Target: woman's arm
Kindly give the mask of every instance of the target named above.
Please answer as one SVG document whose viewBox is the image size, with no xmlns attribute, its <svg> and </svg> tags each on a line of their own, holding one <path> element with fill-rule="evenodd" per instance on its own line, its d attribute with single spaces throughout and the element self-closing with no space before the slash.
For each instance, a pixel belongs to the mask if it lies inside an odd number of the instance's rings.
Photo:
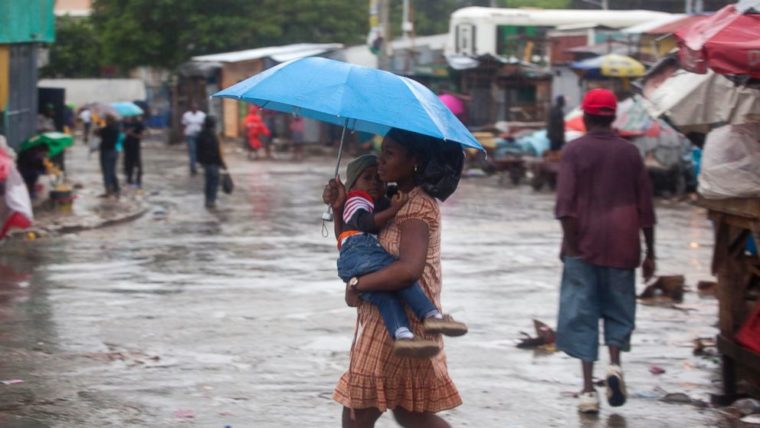
<svg viewBox="0 0 760 428">
<path fill-rule="evenodd" d="M 410 219 L 403 222 L 400 226 L 401 239 L 398 260 L 383 269 L 360 277 L 357 287 L 357 291 L 392 291 L 401 289 L 406 287 L 421 277 L 424 269 L 427 255 L 429 239 L 429 227 L 424 221 L 417 219 Z"/>
</svg>

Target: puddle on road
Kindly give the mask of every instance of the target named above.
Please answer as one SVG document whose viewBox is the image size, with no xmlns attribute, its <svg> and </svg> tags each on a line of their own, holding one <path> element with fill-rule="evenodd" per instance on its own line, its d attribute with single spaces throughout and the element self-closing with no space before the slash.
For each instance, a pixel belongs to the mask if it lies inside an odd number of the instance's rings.
<svg viewBox="0 0 760 428">
<path fill-rule="evenodd" d="M 67 401 L 52 405 L 30 403 L 0 417 L 37 419 L 47 425 L 95 427 L 106 421 L 117 426 L 177 426 L 176 410 L 192 410 L 196 426 L 338 426 L 341 408 L 328 399 L 338 377 L 345 370 L 355 319 L 354 312 L 343 305 L 343 288 L 335 274 L 335 240 L 320 237 L 321 188 L 332 167 L 327 159 L 304 166 L 304 172 L 287 163 L 256 163 L 257 172 L 242 176 L 233 195 L 220 197 L 221 213 L 204 211 L 199 182 L 176 171 L 161 178 L 159 200 L 154 209 L 162 213 L 116 227 L 0 248 L 0 351 L 10 356 L 0 368 L 0 378 L 28 377 L 25 387 L 41 402 Z M 660 390 L 702 400 L 718 389 L 716 363 L 691 355 L 691 339 L 716 335 L 717 302 L 687 292 L 683 305 L 695 310 L 689 312 L 639 305 L 633 352 L 624 356 L 628 386 L 636 394 L 625 407 L 588 420 L 575 414 L 575 400 L 562 394 L 580 388 L 579 363 L 561 354 L 526 351 L 515 348 L 520 331 L 530 331 L 534 317 L 554 325 L 561 267 L 558 258 L 559 226 L 553 218 L 553 195 L 528 189 L 497 187 L 494 179 L 463 180 L 460 191 L 443 205 L 443 307 L 471 325 L 468 336 L 445 341 L 450 372 L 465 399 L 465 405 L 445 414 L 454 426 L 571 426 L 590 427 L 715 426 L 723 420 L 710 410 L 658 402 Z M 693 290 L 698 280 L 709 279 L 712 233 L 702 211 L 679 203 L 659 208 L 658 246 L 661 273 L 683 273 Z M 87 358 L 70 358 L 66 355 L 107 352 L 106 342 L 137 355 L 158 356 L 161 361 L 151 365 Z M 168 154 L 155 149 L 147 160 L 145 184 L 159 181 L 154 164 L 169 165 Z M 648 372 L 653 363 L 666 371 L 657 377 Z M 378 428 L 395 426 L 390 417 L 383 417 Z M 237 160 L 232 172 L 254 166 Z M 77 400 L 71 391 L 85 391 L 86 399 Z M 0 386 L 1 403 L 11 387 Z"/>
</svg>

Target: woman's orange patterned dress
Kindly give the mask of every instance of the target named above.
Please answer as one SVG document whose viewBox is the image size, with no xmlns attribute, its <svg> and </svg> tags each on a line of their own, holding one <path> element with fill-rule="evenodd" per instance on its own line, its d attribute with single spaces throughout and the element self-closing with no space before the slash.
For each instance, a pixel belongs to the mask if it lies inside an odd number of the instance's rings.
<svg viewBox="0 0 760 428">
<path fill-rule="evenodd" d="M 462 402 L 458 391 L 448 374 L 445 354 L 443 351 L 432 359 L 396 358 L 392 353 L 393 343 L 388 334 L 379 311 L 371 304 L 362 302 L 358 309 L 359 323 L 359 333 L 351 357 L 350 372 L 345 373 L 338 382 L 333 398 L 346 407 L 354 409 L 375 408 L 384 411 L 399 406 L 414 412 L 438 412 L 459 406 Z M 440 247 L 440 214 L 438 202 L 418 187 L 410 192 L 408 201 L 399 211 L 396 216 L 379 234 L 379 241 L 389 253 L 398 257 L 401 237 L 399 224 L 411 219 L 423 220 L 429 226 L 429 241 L 426 263 L 420 283 L 427 296 L 440 308 L 441 278 Z M 412 330 L 417 335 L 424 336 L 422 325 L 407 308 Z M 442 337 L 432 337 L 443 346 Z"/>
</svg>

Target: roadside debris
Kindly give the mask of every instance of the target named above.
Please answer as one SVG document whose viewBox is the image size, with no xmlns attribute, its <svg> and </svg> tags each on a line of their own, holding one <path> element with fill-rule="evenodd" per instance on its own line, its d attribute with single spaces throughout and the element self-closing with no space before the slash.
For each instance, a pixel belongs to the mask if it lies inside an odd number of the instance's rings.
<svg viewBox="0 0 760 428">
<path fill-rule="evenodd" d="M 679 302 L 683 301 L 683 295 L 685 287 L 685 277 L 681 275 L 658 276 L 654 281 L 649 283 L 642 293 L 638 297 L 641 299 L 654 299 L 652 300 L 668 299 L 672 301 Z"/>
<path fill-rule="evenodd" d="M 18 379 L 12 379 L 10 380 L 4 380 L 0 381 L 0 384 L 7 385 L 11 385 L 24 383 L 24 380 Z"/>
<path fill-rule="evenodd" d="M 662 368 L 656 365 L 651 365 L 649 369 L 649 372 L 654 375 L 658 375 L 663 374 L 666 372 L 665 369 Z"/>
<path fill-rule="evenodd" d="M 696 338 L 693 342 L 693 355 L 697 356 L 714 357 L 718 356 L 717 346 L 714 338 Z"/>
<path fill-rule="evenodd" d="M 699 281 L 697 285 L 698 292 L 700 296 L 712 296 L 716 295 L 717 291 L 717 286 L 718 286 L 717 282 L 713 281 Z"/>
<path fill-rule="evenodd" d="M 191 419 L 195 418 L 195 414 L 193 410 L 185 409 L 179 409 L 174 412 L 174 416 L 177 418 L 182 419 Z"/>
<path fill-rule="evenodd" d="M 678 392 L 679 393 L 668 393 L 659 400 L 659 401 L 671 404 L 685 404 L 692 405 L 699 408 L 704 408 L 708 407 L 707 403 L 702 400 L 690 398 L 687 394 Z"/>
<path fill-rule="evenodd" d="M 516 346 L 521 349 L 531 349 L 540 347 L 553 345 L 556 339 L 554 330 L 546 324 L 538 320 L 533 319 L 533 322 L 537 337 L 531 337 L 528 333 L 521 331 L 520 333 L 524 336 Z"/>
<path fill-rule="evenodd" d="M 743 398 L 745 399 L 740 399 L 731 404 L 728 409 L 730 409 L 737 417 L 741 417 L 751 415 L 760 415 L 760 401 L 756 399 L 748 398 Z"/>
</svg>

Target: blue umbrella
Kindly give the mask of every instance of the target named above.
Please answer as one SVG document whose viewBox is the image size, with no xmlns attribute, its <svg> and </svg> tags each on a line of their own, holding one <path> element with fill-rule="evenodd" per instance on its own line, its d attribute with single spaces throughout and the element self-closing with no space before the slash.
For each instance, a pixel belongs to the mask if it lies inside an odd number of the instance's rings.
<svg viewBox="0 0 760 428">
<path fill-rule="evenodd" d="M 483 150 L 477 140 L 438 98 L 428 89 L 416 81 L 387 72 L 319 57 L 309 57 L 286 62 L 242 81 L 217 93 L 212 96 L 241 100 L 258 105 L 263 108 L 304 116 L 342 126 L 352 130 L 384 135 L 392 128 L 398 128 Z"/>
<path fill-rule="evenodd" d="M 117 112 L 120 116 L 124 117 L 139 116 L 144 113 L 142 109 L 134 103 L 130 102 L 114 102 L 110 104 Z"/>
<path fill-rule="evenodd" d="M 258 105 L 263 108 L 299 115 L 334 124 L 343 127 L 335 174 L 338 175 L 346 129 L 384 135 L 393 128 L 398 128 L 469 147 L 484 150 L 475 138 L 434 93 L 416 81 L 388 72 L 318 57 L 309 57 L 286 62 L 260 73 L 218 92 L 212 96 L 240 100 Z M 331 220 L 333 216 L 328 212 L 323 215 L 324 220 Z"/>
</svg>

